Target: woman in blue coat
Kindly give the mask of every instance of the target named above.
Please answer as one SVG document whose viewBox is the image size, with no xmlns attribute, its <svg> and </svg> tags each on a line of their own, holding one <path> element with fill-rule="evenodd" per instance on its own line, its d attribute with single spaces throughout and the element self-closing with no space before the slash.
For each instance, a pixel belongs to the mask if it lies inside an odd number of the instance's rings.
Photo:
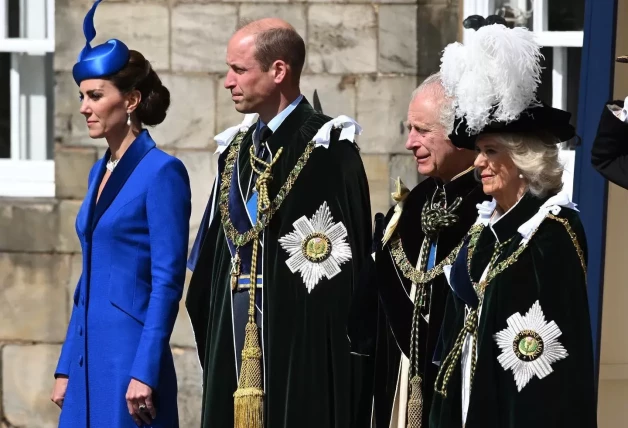
<svg viewBox="0 0 628 428">
<path fill-rule="evenodd" d="M 90 43 L 94 37 L 93 16 L 98 0 L 86 17 L 84 27 L 87 43 L 73 69 L 73 76 L 80 88 L 81 112 L 85 117 L 91 138 L 105 138 L 110 149 L 90 170 L 88 191 L 77 217 L 76 228 L 83 254 L 83 272 L 74 294 L 71 320 L 55 374 L 56 380 L 51 399 L 61 407 L 59 427 L 117 428 L 139 426 L 158 428 L 178 427 L 176 375 L 169 343 L 184 286 L 191 206 L 189 180 L 185 167 L 179 160 L 159 150 L 143 125 L 156 125 L 163 121 L 170 102 L 169 93 L 149 63 L 139 52 L 130 50 L 120 41 L 115 39 L 91 48 Z"/>
</svg>

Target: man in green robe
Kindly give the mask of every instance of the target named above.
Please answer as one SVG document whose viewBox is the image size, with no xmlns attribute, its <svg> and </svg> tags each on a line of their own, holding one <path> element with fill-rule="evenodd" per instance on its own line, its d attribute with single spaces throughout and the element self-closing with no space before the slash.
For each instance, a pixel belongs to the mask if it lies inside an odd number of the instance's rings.
<svg viewBox="0 0 628 428">
<path fill-rule="evenodd" d="M 353 136 L 361 131 L 359 125 L 345 115 L 332 119 L 314 110 L 299 91 L 299 80 L 305 57 L 304 41 L 288 23 L 273 18 L 250 23 L 233 34 L 227 49 L 228 72 L 225 81 L 238 112 L 247 114 L 245 122 L 218 135 L 218 175 L 188 264 L 193 273 L 186 301 L 203 369 L 203 428 L 261 427 L 276 428 L 348 428 L 365 425 L 370 416 L 359 409 L 368 407 L 361 383 L 368 363 L 350 354 L 345 326 L 354 285 L 369 251 L 371 233 L 369 191 L 364 168 Z"/>
<path fill-rule="evenodd" d="M 372 373 L 373 393 L 373 421 L 376 428 L 428 428 L 429 413 L 438 366 L 434 362 L 446 301 L 450 292 L 442 268 L 451 252 L 460 242 L 475 220 L 476 206 L 487 198 L 474 176 L 473 165 L 475 154 L 471 146 L 457 146 L 448 139 L 449 128 L 453 126 L 453 105 L 443 89 L 440 74 L 432 74 L 412 94 L 408 110 L 408 139 L 405 146 L 415 157 L 418 172 L 428 178 L 409 191 L 397 180 L 398 187 L 393 197 L 397 204 L 389 210 L 383 221 L 382 236 L 375 238 L 373 259 L 365 268 L 362 281 L 356 291 L 348 328 L 353 353 L 374 358 L 375 369 Z"/>
</svg>

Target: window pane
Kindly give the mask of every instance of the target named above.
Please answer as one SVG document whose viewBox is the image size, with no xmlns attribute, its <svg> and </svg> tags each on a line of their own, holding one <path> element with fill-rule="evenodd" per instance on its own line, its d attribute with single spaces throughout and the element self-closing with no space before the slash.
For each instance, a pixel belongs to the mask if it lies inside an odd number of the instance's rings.
<svg viewBox="0 0 628 428">
<path fill-rule="evenodd" d="M 546 0 L 547 8 L 547 31 L 582 31 L 584 26 L 584 0 Z M 516 26 L 520 26 L 533 29 L 533 17 L 535 13 L 541 13 L 541 11 L 534 10 L 532 0 L 495 0 L 495 13 L 504 17 L 511 27 Z M 543 29 L 534 29 L 540 31 Z"/>
<path fill-rule="evenodd" d="M 8 16 L 7 14 L 8 21 L 8 38 L 16 38 L 20 37 L 20 17 L 19 0 L 8 0 Z"/>
<path fill-rule="evenodd" d="M 524 27 L 532 29 L 533 18 L 532 4 L 532 0 L 495 0 L 495 14 L 499 15 L 505 18 L 510 27 Z"/>
<path fill-rule="evenodd" d="M 584 0 L 548 0 L 548 31 L 583 31 L 584 25 Z"/>
<path fill-rule="evenodd" d="M 568 69 L 566 88 L 567 93 L 566 110 L 571 113 L 571 124 L 575 127 L 577 123 L 578 100 L 580 77 L 579 73 L 582 48 L 567 48 L 567 71 Z M 542 48 L 542 53 L 545 58 L 542 64 L 543 67 L 541 79 L 541 83 L 538 89 L 537 95 L 539 99 L 549 105 L 552 105 L 553 91 L 552 70 L 553 72 L 553 48 Z M 573 139 L 565 144 L 566 147 L 572 147 L 575 142 Z"/>
<path fill-rule="evenodd" d="M 11 53 L 0 53 L 0 158 L 10 158 L 10 152 L 11 139 L 10 126 L 11 114 L 10 109 L 10 85 L 9 78 L 11 59 Z"/>
<path fill-rule="evenodd" d="M 54 80 L 52 53 L 42 55 L 25 52 L 14 52 L 12 53 L 0 53 L 0 158 L 10 158 L 18 160 L 48 160 L 53 158 L 54 110 L 53 100 Z M 8 22 L 7 33 L 10 38 L 41 39 L 46 38 L 46 0 L 7 0 L 7 18 Z"/>
</svg>

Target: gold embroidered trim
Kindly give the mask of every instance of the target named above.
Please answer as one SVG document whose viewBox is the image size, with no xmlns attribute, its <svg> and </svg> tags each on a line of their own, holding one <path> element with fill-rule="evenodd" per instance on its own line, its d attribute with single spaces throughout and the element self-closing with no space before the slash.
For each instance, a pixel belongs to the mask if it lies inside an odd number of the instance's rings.
<svg viewBox="0 0 628 428">
<path fill-rule="evenodd" d="M 551 214 L 548 214 L 547 218 L 560 222 L 565 228 L 570 237 L 578 255 L 583 271 L 586 281 L 587 270 L 586 263 L 584 257 L 584 253 L 578 241 L 577 237 L 575 233 L 571 227 L 567 219 L 555 216 Z"/>
<path fill-rule="evenodd" d="M 220 205 L 221 219 L 226 236 L 238 247 L 245 245 L 257 237 L 266 227 L 292 188 L 300 173 L 306 164 L 315 146 L 313 141 L 308 144 L 285 182 L 282 186 L 266 212 L 259 212 L 256 224 L 244 233 L 239 233 L 235 228 L 229 216 L 229 195 L 232 178 L 241 143 L 246 132 L 240 132 L 231 145 L 226 160 L 226 165 L 221 177 L 220 194 L 219 201 Z"/>
</svg>

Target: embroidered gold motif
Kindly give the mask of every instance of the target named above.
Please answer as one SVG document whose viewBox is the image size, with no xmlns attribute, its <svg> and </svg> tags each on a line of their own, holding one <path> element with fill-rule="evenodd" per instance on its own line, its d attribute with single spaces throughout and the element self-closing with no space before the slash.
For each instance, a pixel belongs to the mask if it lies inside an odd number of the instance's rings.
<svg viewBox="0 0 628 428">
<path fill-rule="evenodd" d="M 517 358 L 523 361 L 533 361 L 543 354 L 544 344 L 543 340 L 539 334 L 532 330 L 521 330 L 515 337 L 512 344 L 514 353 Z"/>
<path fill-rule="evenodd" d="M 327 236 L 323 233 L 315 232 L 305 238 L 302 244 L 302 251 L 304 256 L 311 262 L 319 263 L 328 258 L 331 253 L 331 249 L 332 247 L 331 242 Z"/>
</svg>

